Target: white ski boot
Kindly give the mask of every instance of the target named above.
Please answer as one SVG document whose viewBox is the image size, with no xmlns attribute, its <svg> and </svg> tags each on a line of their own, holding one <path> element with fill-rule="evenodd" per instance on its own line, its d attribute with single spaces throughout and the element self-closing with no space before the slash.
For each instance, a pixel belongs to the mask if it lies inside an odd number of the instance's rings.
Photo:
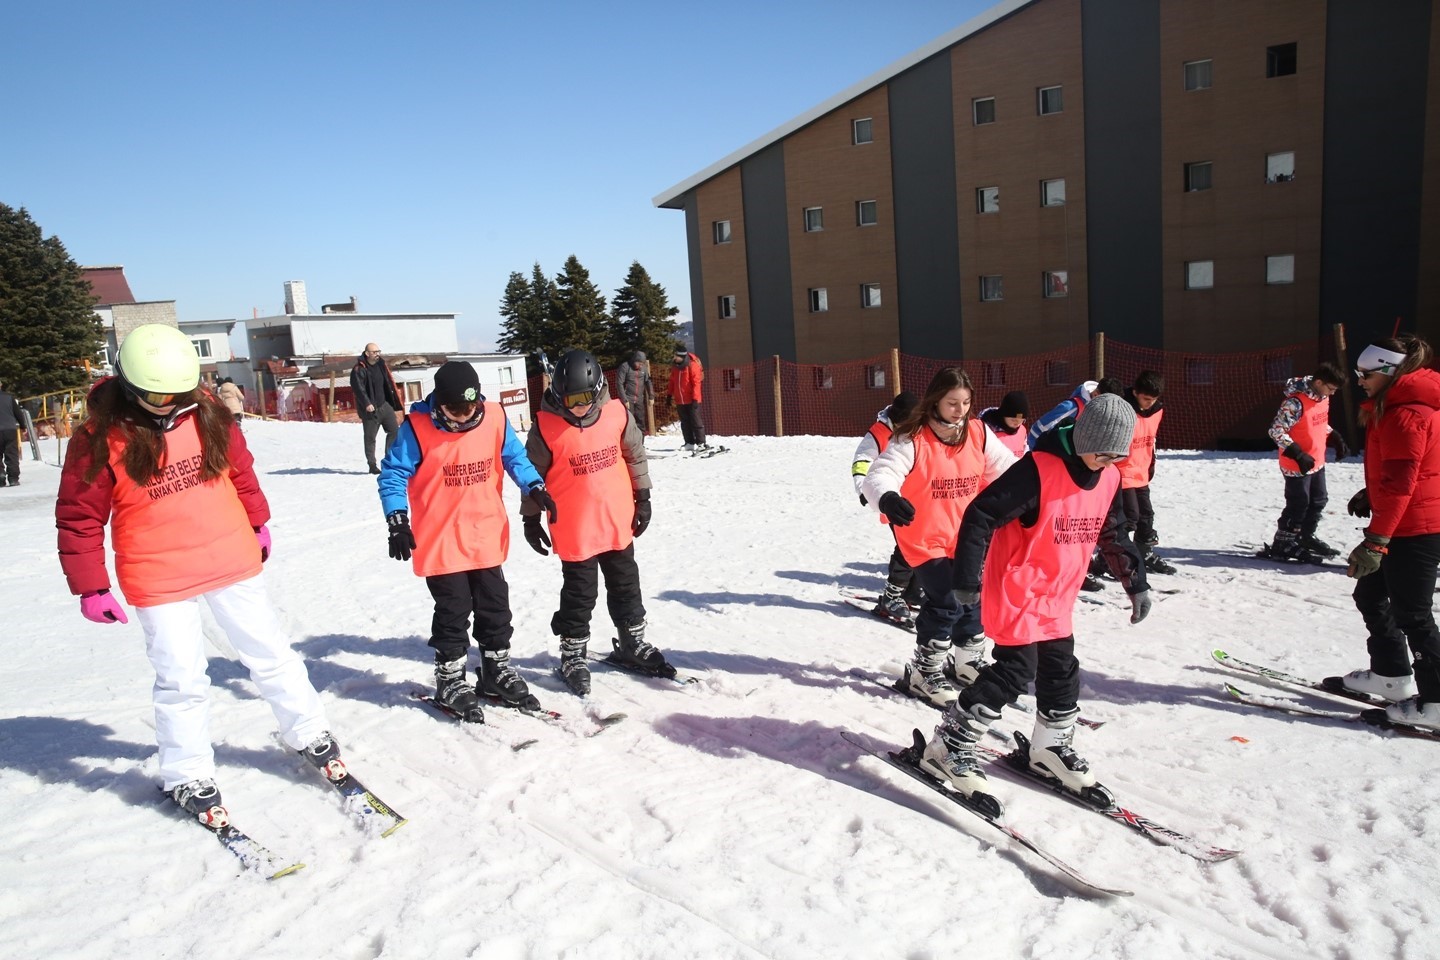
<svg viewBox="0 0 1440 960">
<path fill-rule="evenodd" d="M 918 642 L 913 660 L 906 664 L 897 685 L 902 691 L 943 708 L 954 702 L 960 695 L 944 672 L 945 657 L 952 646 L 947 638 Z"/>
<path fill-rule="evenodd" d="M 1418 696 L 1391 704 L 1385 708 L 1386 718 L 1393 722 L 1421 728 L 1440 731 L 1440 702 L 1420 703 Z"/>
<path fill-rule="evenodd" d="M 980 762 L 978 741 L 1001 714 L 978 702 L 967 711 L 960 710 L 958 704 L 948 709 L 917 762 L 919 768 L 968 798 L 974 799 L 983 794 L 994 806 L 993 815 L 998 816 L 1002 811 L 999 802 L 985 793 L 988 783 Z"/>
<path fill-rule="evenodd" d="M 1365 694 L 1395 702 L 1406 700 L 1414 697 L 1418 694 L 1413 675 L 1407 675 L 1392 677 L 1382 675 L 1370 670 L 1361 669 L 1351 672 L 1340 678 L 1341 684 L 1347 691 Z"/>
<path fill-rule="evenodd" d="M 1077 794 L 1083 794 L 1097 782 L 1086 761 L 1071 748 L 1080 708 L 1076 707 L 1063 712 L 1037 711 L 1036 722 L 1029 747 L 1030 769 L 1057 781 L 1068 790 Z"/>
<path fill-rule="evenodd" d="M 213 779 L 206 778 L 187 782 L 172 789 L 169 793 L 172 800 L 185 811 L 195 816 L 202 825 L 214 830 L 219 830 L 229 824 L 229 815 L 222 803 L 221 796 Z"/>
<path fill-rule="evenodd" d="M 987 664 L 984 658 L 984 645 L 987 639 L 984 633 L 980 633 L 962 642 L 957 642 L 951 652 L 947 655 L 944 666 L 944 674 L 958 688 L 968 687 L 978 679 L 980 672 Z"/>
</svg>

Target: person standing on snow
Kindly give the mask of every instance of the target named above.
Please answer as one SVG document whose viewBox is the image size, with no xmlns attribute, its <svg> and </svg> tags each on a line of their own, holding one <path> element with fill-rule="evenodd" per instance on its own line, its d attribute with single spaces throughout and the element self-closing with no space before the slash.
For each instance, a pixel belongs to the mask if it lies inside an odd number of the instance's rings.
<svg viewBox="0 0 1440 960">
<path fill-rule="evenodd" d="M 907 391 L 901 391 L 888 406 L 877 413 L 876 420 L 861 439 L 852 458 L 852 477 L 862 508 L 868 504 L 862 486 L 872 462 L 884 452 L 890 442 L 895 424 L 909 415 L 917 402 L 915 396 Z M 921 591 L 912 569 L 901 551 L 897 542 L 890 557 L 886 585 L 873 611 L 875 615 L 906 625 L 913 625 L 911 608 L 920 606 Z M 880 520 L 882 524 L 889 525 L 889 520 L 882 513 Z"/>
<path fill-rule="evenodd" d="M 1158 371 L 1146 370 L 1138 374 L 1133 387 L 1125 391 L 1125 397 L 1137 414 L 1135 429 L 1129 455 L 1117 464 L 1121 478 L 1122 499 L 1127 519 L 1127 531 L 1141 552 L 1148 572 L 1167 575 L 1175 573 L 1175 567 L 1154 552 L 1159 539 L 1154 526 L 1154 511 L 1149 490 L 1156 466 L 1156 438 L 1165 411 L 1160 397 L 1164 390 L 1164 377 Z"/>
<path fill-rule="evenodd" d="M 562 585 L 559 606 L 550 623 L 561 650 L 559 673 L 570 690 L 581 697 L 590 693 L 590 676 L 586 657 L 590 634 L 590 621 L 603 575 L 609 615 L 619 634 L 610 657 L 622 665 L 656 676 L 674 677 L 675 672 L 658 649 L 646 641 L 646 620 L 633 541 L 646 530 L 651 518 L 651 485 L 642 431 L 623 403 L 611 399 L 598 361 L 585 350 L 569 350 L 558 360 L 527 439 L 526 452 L 560 509 L 560 519 L 550 516 L 548 536 L 542 525 L 538 505 L 521 503 L 525 541 L 543 557 L 551 546 L 562 565 Z"/>
<path fill-rule="evenodd" d="M 217 388 L 217 397 L 235 419 L 237 423 L 241 423 L 244 411 L 244 398 L 240 387 L 234 383 L 232 379 L 227 377 L 222 380 Z"/>
<path fill-rule="evenodd" d="M 616 374 L 617 388 L 622 402 L 626 407 L 643 435 L 648 434 L 647 423 L 647 404 L 654 401 L 654 387 L 649 371 L 645 353 L 638 350 L 631 354 L 629 361 L 621 365 Z"/>
<path fill-rule="evenodd" d="M 1152 607 L 1140 552 L 1127 537 L 1116 462 L 1129 455 L 1136 417 L 1130 405 L 1119 395 L 1094 396 L 1075 421 L 1044 434 L 1033 452 L 980 494 L 966 511 L 956 547 L 952 587 L 962 603 L 983 596 L 985 633 L 994 641 L 993 659 L 951 704 L 917 762 L 922 769 L 970 797 L 987 786 L 976 744 L 1004 707 L 1035 683 L 1037 707 L 1029 754 L 1031 768 L 1078 794 L 1097 782 L 1085 762 L 1070 747 L 1079 712 L 1079 664 L 1074 654 L 1073 609 L 1095 545 L 1132 599 L 1132 625 L 1145 619 Z"/>
<path fill-rule="evenodd" d="M 696 355 L 677 346 L 668 385 L 669 393 L 678 411 L 684 444 L 683 449 L 689 451 L 709 449 L 700 412 L 703 391 L 704 371 L 700 360 Z"/>
<path fill-rule="evenodd" d="M 477 372 L 470 364 L 449 360 L 437 370 L 434 390 L 425 400 L 414 403 L 389 453 L 385 456 L 377 485 L 389 532 L 389 553 L 392 559 L 412 562 L 415 575 L 423 577 L 435 603 L 429 645 L 435 650 L 436 701 L 468 722 L 484 722 L 480 697 L 522 709 L 538 709 L 540 705 L 509 661 L 513 631 L 508 586 L 501 566 L 508 557 L 509 525 L 502 499 L 502 467 L 535 504 L 556 516 L 554 503 L 500 406 L 481 396 Z M 470 687 L 466 679 L 470 620 L 474 615 L 473 634 L 482 654 L 476 687 Z"/>
<path fill-rule="evenodd" d="M 1040 437 L 1045 433 L 1053 430 L 1060 425 L 1073 422 L 1085 405 L 1095 396 L 1110 394 L 1122 394 L 1124 389 L 1123 384 L 1118 378 L 1106 377 L 1099 380 L 1086 381 L 1076 387 L 1070 397 L 1056 405 L 1032 423 L 1027 436 L 1027 446 L 1033 450 Z"/>
<path fill-rule="evenodd" d="M 14 396 L 3 389 L 3 384 L 0 384 L 0 469 L 0 486 L 18 486 L 20 482 L 20 443 L 18 437 L 18 431 L 24 423 L 24 415 L 18 402 Z"/>
<path fill-rule="evenodd" d="M 872 463 L 861 489 L 863 496 L 890 520 L 899 547 L 925 594 L 915 625 L 918 642 L 912 661 L 906 664 L 898 686 L 916 697 L 944 707 L 958 696 L 954 683 L 967 683 L 979 672 L 985 641 L 977 598 L 963 604 L 955 599 L 950 583 L 956 538 L 965 509 L 978 493 L 1016 462 L 1015 456 L 981 423 L 970 416 L 973 389 L 968 375 L 957 366 L 938 370 L 918 405 L 896 426 L 889 447 Z"/>
<path fill-rule="evenodd" d="M 1357 580 L 1352 598 L 1367 627 L 1370 669 L 1356 670 L 1339 679 L 1346 689 L 1395 701 L 1385 708 L 1389 720 L 1440 730 L 1440 639 L 1432 606 L 1440 558 L 1440 375 L 1428 367 L 1433 356 L 1427 342 L 1411 335 L 1371 343 L 1356 360 L 1356 375 L 1368 398 L 1361 406 L 1361 421 L 1367 428 L 1364 462 L 1365 487 L 1349 500 L 1349 513 L 1369 520 L 1362 542 L 1349 553 L 1347 574 Z"/>
<path fill-rule="evenodd" d="M 403 404 L 378 344 L 372 342 L 366 345 L 364 352 L 357 360 L 350 374 L 352 393 L 363 427 L 363 447 L 370 474 L 379 474 L 380 470 L 376 463 L 375 446 L 377 432 L 383 428 L 385 435 L 385 455 L 388 456 L 397 436 L 397 423 L 403 410 Z"/>
<path fill-rule="evenodd" d="M 1017 458 L 1023 456 L 1028 450 L 1028 434 L 1024 426 L 1030 415 L 1028 398 L 1023 391 L 1011 391 L 1004 396 L 999 406 L 988 408 L 979 414 L 979 419 L 984 422 Z"/>
<path fill-rule="evenodd" d="M 1339 551 L 1314 536 L 1328 500 L 1324 449 L 1334 440 L 1339 458 L 1343 459 L 1350 454 L 1342 436 L 1329 426 L 1330 397 L 1343 385 L 1343 374 L 1333 363 L 1322 362 L 1311 376 L 1288 379 L 1284 389 L 1285 396 L 1268 431 L 1270 439 L 1278 446 L 1279 465 L 1284 479 L 1285 506 L 1278 520 L 1274 541 L 1267 549 L 1271 558 L 1300 562 L 1317 562 L 1338 556 Z"/>
<path fill-rule="evenodd" d="M 175 803 L 215 830 L 230 822 L 218 789 L 208 723 L 210 685 L 199 601 L 202 596 L 278 721 L 282 740 L 334 781 L 346 774 L 320 700 L 271 607 L 260 572 L 270 552 L 269 508 L 253 469 L 253 459 L 232 415 L 199 384 L 199 359 L 189 339 L 174 327 L 149 323 L 127 334 L 118 352 L 115 376 L 99 380 L 89 395 L 87 417 L 68 446 L 56 506 L 60 562 L 72 593 L 79 595 L 82 615 L 97 624 L 128 623 L 127 613 L 110 590 L 104 555 L 104 527 L 109 523 L 116 576 L 141 625 L 155 676 L 153 695 L 162 786 Z"/>
</svg>

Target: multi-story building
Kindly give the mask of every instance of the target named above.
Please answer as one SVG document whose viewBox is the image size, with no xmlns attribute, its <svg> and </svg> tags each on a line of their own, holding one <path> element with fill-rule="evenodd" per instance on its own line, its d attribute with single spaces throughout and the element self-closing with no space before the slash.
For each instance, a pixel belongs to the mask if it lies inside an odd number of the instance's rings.
<svg viewBox="0 0 1440 960">
<path fill-rule="evenodd" d="M 655 197 L 655 205 L 685 211 L 696 348 L 713 370 L 771 357 L 813 365 L 874 356 L 893 347 L 924 358 L 969 359 L 1030 354 L 1081 343 L 1096 332 L 1145 348 L 1213 353 L 1259 350 L 1320 339 L 1335 323 L 1346 323 L 1352 341 L 1389 334 L 1395 325 L 1434 337 L 1440 297 L 1440 60 L 1440 0 L 1008 0 Z"/>
</svg>

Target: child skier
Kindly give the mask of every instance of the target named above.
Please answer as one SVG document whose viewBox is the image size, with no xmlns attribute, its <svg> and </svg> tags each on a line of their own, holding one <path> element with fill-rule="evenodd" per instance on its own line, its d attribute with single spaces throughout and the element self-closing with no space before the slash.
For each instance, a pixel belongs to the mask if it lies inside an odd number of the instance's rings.
<svg viewBox="0 0 1440 960">
<path fill-rule="evenodd" d="M 868 504 L 861 489 L 871 464 L 888 447 L 895 424 L 909 415 L 916 402 L 914 395 L 907 391 L 901 391 L 888 406 L 877 413 L 876 420 L 861 439 L 852 458 L 852 478 L 862 507 Z M 914 625 L 910 609 L 919 606 L 921 595 L 919 585 L 897 542 L 890 559 L 886 585 L 873 611 L 875 615 L 906 625 Z M 882 523 L 888 525 L 888 519 L 882 514 L 880 518 Z"/>
<path fill-rule="evenodd" d="M 214 830 L 230 821 L 214 779 L 215 765 L 208 724 L 209 684 L 199 601 L 202 596 L 278 721 L 282 740 L 334 781 L 347 774 L 318 696 L 270 604 L 260 571 L 270 552 L 269 508 L 253 469 L 253 461 L 233 414 L 199 385 L 200 361 L 188 337 L 167 324 L 140 325 L 124 338 L 117 357 L 116 376 L 99 380 L 89 395 L 87 417 L 68 447 L 55 509 L 61 567 L 85 617 L 97 623 L 128 623 L 126 612 L 111 590 L 104 555 L 104 527 L 110 525 L 117 581 L 140 622 L 155 675 L 153 698 L 162 785 L 174 802 Z"/>
<path fill-rule="evenodd" d="M 1096 542 L 1111 569 L 1131 597 L 1133 625 L 1146 617 L 1151 605 L 1142 559 L 1125 532 L 1119 493 L 1120 475 L 1112 465 L 1129 453 L 1135 420 L 1133 409 L 1121 396 L 1103 395 L 1091 399 L 1075 422 L 1045 434 L 1033 452 L 978 496 L 966 511 L 955 549 L 953 588 L 962 604 L 984 595 L 984 631 L 994 642 L 993 660 L 947 709 L 945 716 L 917 761 L 922 769 L 970 797 L 986 787 L 976 744 L 1003 708 L 1035 682 L 1037 717 L 1029 748 L 1030 767 L 1078 793 L 1096 784 L 1094 775 L 1070 746 L 1078 716 L 1079 668 L 1074 652 L 1072 610 Z"/>
<path fill-rule="evenodd" d="M 985 640 L 977 597 L 958 603 L 950 585 L 956 537 L 965 508 L 983 488 L 1016 462 L 1015 456 L 979 421 L 969 417 L 973 390 L 968 375 L 957 366 L 938 370 L 920 403 L 896 427 L 890 444 L 871 466 L 862 487 L 862 495 L 890 520 L 899 547 L 925 594 L 916 622 L 917 644 L 912 662 L 907 663 L 897 686 L 916 697 L 943 706 L 956 699 L 955 682 L 966 683 L 978 673 Z M 960 649 L 952 653 L 952 643 L 958 642 Z"/>
<path fill-rule="evenodd" d="M 1152 370 L 1146 370 L 1138 374 L 1133 386 L 1124 393 L 1137 415 L 1129 456 L 1117 464 L 1121 478 L 1122 498 L 1126 515 L 1127 531 L 1142 554 L 1147 570 L 1152 573 L 1173 574 L 1176 568 L 1154 552 L 1159 540 L 1154 527 L 1154 514 L 1149 487 L 1154 475 L 1156 438 L 1165 411 L 1160 397 L 1164 390 L 1164 375 Z"/>
<path fill-rule="evenodd" d="M 1332 440 L 1338 443 L 1337 452 L 1341 460 L 1350 453 L 1340 434 L 1332 431 L 1329 422 L 1330 397 L 1343 385 L 1343 374 L 1333 363 L 1322 362 L 1311 376 L 1288 379 L 1285 386 L 1285 396 L 1269 429 L 1269 437 L 1277 444 L 1280 469 L 1284 478 L 1285 506 L 1278 521 L 1274 541 L 1267 549 L 1269 557 L 1293 562 L 1318 562 L 1338 556 L 1339 551 L 1314 536 L 1328 499 L 1325 465 L 1325 449 Z"/>
<path fill-rule="evenodd" d="M 609 614 L 619 634 L 609 659 L 622 666 L 654 676 L 674 677 L 675 672 L 659 650 L 645 640 L 646 622 L 633 541 L 645 531 L 651 519 L 650 480 L 642 430 L 622 401 L 612 400 L 596 357 L 583 350 L 569 350 L 558 360 L 527 439 L 526 452 L 560 507 L 559 519 L 551 512 L 547 536 L 535 504 L 521 504 L 525 541 L 543 557 L 552 546 L 563 567 L 559 608 L 550 621 L 562 652 L 559 671 L 566 685 L 580 697 L 590 693 L 590 676 L 586 658 L 592 613 L 598 597 L 599 577 L 604 576 Z"/>
<path fill-rule="evenodd" d="M 1011 391 L 1004 396 L 998 406 L 981 411 L 978 418 L 1019 458 L 1028 451 L 1028 433 L 1024 427 L 1030 415 L 1028 398 L 1023 391 Z"/>
<path fill-rule="evenodd" d="M 484 722 L 480 696 L 505 706 L 534 710 L 540 705 L 510 663 L 509 650 L 513 632 L 508 587 L 501 566 L 508 556 L 509 526 L 501 496 L 502 480 L 498 462 L 533 503 L 555 515 L 555 506 L 501 408 L 483 397 L 473 366 L 451 360 L 439 367 L 431 396 L 413 404 L 381 466 L 378 489 L 389 532 L 389 554 L 395 560 L 411 560 L 415 574 L 424 578 L 435 603 L 429 644 L 435 651 L 436 700 L 468 722 Z M 466 681 L 467 629 L 473 612 L 473 633 L 481 654 L 477 685 L 472 689 Z"/>
</svg>

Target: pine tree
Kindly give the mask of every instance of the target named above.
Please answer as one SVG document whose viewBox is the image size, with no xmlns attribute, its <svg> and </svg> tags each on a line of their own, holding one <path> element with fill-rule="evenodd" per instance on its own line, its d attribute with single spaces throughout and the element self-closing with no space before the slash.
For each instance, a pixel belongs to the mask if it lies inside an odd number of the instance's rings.
<svg viewBox="0 0 1440 960">
<path fill-rule="evenodd" d="M 104 345 L 103 328 L 93 308 L 95 302 L 88 283 L 58 237 L 43 238 L 41 229 L 23 207 L 17 210 L 0 202 L 0 380 L 16 396 L 28 396 L 84 385 L 90 380 L 84 361 L 94 359 Z"/>
<path fill-rule="evenodd" d="M 677 340 L 678 325 L 674 318 L 679 314 L 678 308 L 670 306 L 664 287 L 654 282 L 641 264 L 635 260 L 629 269 L 624 286 L 617 290 L 612 303 L 613 320 L 602 363 L 607 367 L 626 362 L 634 350 L 642 350 L 653 363 L 663 364 L 669 357 Z"/>
<path fill-rule="evenodd" d="M 500 349 L 527 356 L 527 373 L 532 376 L 540 372 L 537 353 L 553 349 L 546 337 L 553 296 L 553 285 L 538 262 L 533 265 L 533 280 L 528 280 L 518 272 L 511 272 L 501 303 L 502 332 L 496 343 Z"/>
<path fill-rule="evenodd" d="M 553 346 L 552 359 L 565 349 L 584 349 L 600 356 L 607 339 L 610 322 L 605 298 L 591 280 L 589 273 L 572 253 L 567 259 L 562 270 L 555 279 L 550 318 L 546 333 L 546 341 Z"/>
</svg>

